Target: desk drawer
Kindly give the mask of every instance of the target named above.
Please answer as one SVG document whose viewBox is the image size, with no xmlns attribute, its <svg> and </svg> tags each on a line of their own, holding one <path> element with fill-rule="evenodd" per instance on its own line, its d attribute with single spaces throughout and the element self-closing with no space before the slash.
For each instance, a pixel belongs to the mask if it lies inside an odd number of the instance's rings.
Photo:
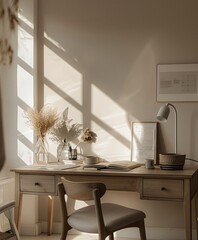
<svg viewBox="0 0 198 240">
<path fill-rule="evenodd" d="M 32 194 L 37 193 L 37 194 L 41 193 L 54 194 L 56 193 L 56 182 L 55 176 L 51 176 L 35 175 L 20 175 L 20 191 Z"/>
<path fill-rule="evenodd" d="M 143 179 L 142 194 L 142 198 L 159 199 L 182 199 L 183 197 L 183 180 L 177 180 L 159 179 Z"/>
</svg>

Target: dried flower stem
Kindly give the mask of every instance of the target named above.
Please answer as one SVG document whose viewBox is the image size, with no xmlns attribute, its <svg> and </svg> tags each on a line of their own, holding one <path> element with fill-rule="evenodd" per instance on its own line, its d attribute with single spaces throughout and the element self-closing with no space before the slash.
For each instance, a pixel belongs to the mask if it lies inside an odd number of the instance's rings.
<svg viewBox="0 0 198 240">
<path fill-rule="evenodd" d="M 0 16 L 1 28 L 0 47 L 0 64 L 6 65 L 7 63 L 11 64 L 13 60 L 13 49 L 9 41 L 10 36 L 8 36 L 8 32 L 13 31 L 15 30 L 17 25 L 19 24 L 18 15 L 18 8 L 19 0 L 14 0 L 10 1 L 6 0 L 0 0 Z M 6 29 L 7 24 L 5 23 L 8 22 L 9 27 Z"/>
<path fill-rule="evenodd" d="M 25 112 L 25 116 L 28 120 L 27 123 L 31 126 L 32 126 L 35 131 L 36 135 L 42 138 L 44 138 L 47 132 L 55 123 L 57 119 L 57 115 L 56 111 L 52 109 L 47 106 L 44 106 L 39 112 L 35 109 L 28 109 L 26 113 Z"/>
</svg>

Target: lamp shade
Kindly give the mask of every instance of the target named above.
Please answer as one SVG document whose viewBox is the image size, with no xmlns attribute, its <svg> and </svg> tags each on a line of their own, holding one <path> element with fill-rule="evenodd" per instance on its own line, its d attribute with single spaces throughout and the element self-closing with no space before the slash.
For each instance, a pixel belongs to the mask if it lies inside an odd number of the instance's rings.
<svg viewBox="0 0 198 240">
<path fill-rule="evenodd" d="M 161 107 L 158 112 L 157 117 L 158 120 L 161 121 L 165 121 L 163 122 L 167 121 L 170 111 L 170 109 L 167 103 L 166 105 L 162 106 Z"/>
<path fill-rule="evenodd" d="M 157 118 L 159 121 L 166 122 L 168 118 L 170 111 L 170 107 L 172 107 L 175 113 L 175 153 L 177 153 L 177 111 L 174 105 L 170 103 L 165 104 L 167 105 L 161 106 L 161 108 L 159 110 L 157 114 Z"/>
</svg>

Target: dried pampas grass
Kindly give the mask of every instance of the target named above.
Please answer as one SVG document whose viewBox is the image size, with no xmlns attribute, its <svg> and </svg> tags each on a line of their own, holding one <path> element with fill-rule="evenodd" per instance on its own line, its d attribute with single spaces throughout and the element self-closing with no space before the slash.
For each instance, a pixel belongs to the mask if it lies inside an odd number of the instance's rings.
<svg viewBox="0 0 198 240">
<path fill-rule="evenodd" d="M 37 109 L 31 109 L 33 108 L 28 109 L 26 113 L 25 111 L 25 116 L 27 119 L 27 123 L 35 130 L 35 134 L 40 137 L 44 138 L 49 129 L 53 127 L 58 117 L 56 110 L 53 109 L 48 106 L 44 106 L 40 111 L 35 110 Z"/>
</svg>

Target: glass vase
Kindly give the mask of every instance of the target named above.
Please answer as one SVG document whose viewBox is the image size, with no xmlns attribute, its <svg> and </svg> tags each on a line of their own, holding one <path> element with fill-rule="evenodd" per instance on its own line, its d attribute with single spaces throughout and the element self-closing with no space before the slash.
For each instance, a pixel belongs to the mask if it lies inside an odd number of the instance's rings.
<svg viewBox="0 0 198 240">
<path fill-rule="evenodd" d="M 59 163 L 63 163 L 63 160 L 69 160 L 69 155 L 70 147 L 71 149 L 70 143 L 65 140 L 59 144 L 57 148 L 57 160 Z"/>
<path fill-rule="evenodd" d="M 49 156 L 48 149 L 48 145 L 46 140 L 45 137 L 39 137 L 35 145 L 35 160 L 36 164 L 47 164 L 49 159 L 48 160 Z"/>
</svg>

